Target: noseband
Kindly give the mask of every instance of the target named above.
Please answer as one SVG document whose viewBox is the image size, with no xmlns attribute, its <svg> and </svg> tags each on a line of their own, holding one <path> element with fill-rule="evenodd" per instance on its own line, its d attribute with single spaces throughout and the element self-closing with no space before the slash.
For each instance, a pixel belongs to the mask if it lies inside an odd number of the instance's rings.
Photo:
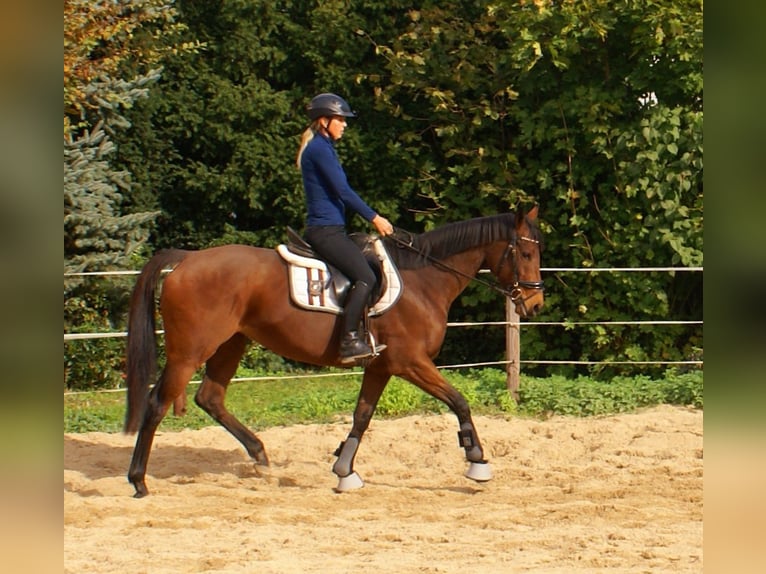
<svg viewBox="0 0 766 574">
<path fill-rule="evenodd" d="M 512 302 L 521 304 L 526 314 L 527 312 L 525 302 L 533 296 L 532 294 L 524 299 L 522 289 L 530 289 L 544 291 L 544 281 L 527 281 L 519 279 L 518 251 L 516 247 L 517 241 L 527 241 L 539 245 L 539 241 L 525 236 L 516 237 L 515 232 L 507 244 L 495 275 L 499 277 L 503 267 L 510 258 L 512 258 L 514 281 L 510 288 L 504 288 L 505 292 Z"/>
</svg>

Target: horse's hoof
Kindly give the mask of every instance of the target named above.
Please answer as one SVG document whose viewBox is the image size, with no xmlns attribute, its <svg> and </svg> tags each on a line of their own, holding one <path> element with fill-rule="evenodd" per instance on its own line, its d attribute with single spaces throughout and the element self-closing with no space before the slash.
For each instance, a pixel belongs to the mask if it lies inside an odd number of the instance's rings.
<svg viewBox="0 0 766 574">
<path fill-rule="evenodd" d="M 364 484 L 361 478 L 356 472 L 353 472 L 347 476 L 340 478 L 338 485 L 335 489 L 336 492 L 345 492 L 362 488 Z"/>
<path fill-rule="evenodd" d="M 492 476 L 492 472 L 489 463 L 485 462 L 471 462 L 468 469 L 465 474 L 466 477 L 478 482 L 485 482 L 491 480 Z"/>
<path fill-rule="evenodd" d="M 253 448 L 248 448 L 247 451 L 254 464 L 260 466 L 269 466 L 269 459 L 264 448 L 262 446 L 258 446 Z"/>
<path fill-rule="evenodd" d="M 149 494 L 148 490 L 144 483 L 140 483 L 142 484 L 134 484 L 135 489 L 136 491 L 133 497 L 137 499 L 143 498 Z"/>
</svg>

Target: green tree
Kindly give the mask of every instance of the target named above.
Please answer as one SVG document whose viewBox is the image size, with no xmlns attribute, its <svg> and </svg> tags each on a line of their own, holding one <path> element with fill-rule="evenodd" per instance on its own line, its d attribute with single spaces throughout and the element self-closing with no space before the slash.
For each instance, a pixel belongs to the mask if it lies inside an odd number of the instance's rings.
<svg viewBox="0 0 766 574">
<path fill-rule="evenodd" d="M 130 124 L 123 114 L 148 93 L 149 86 L 159 78 L 159 70 L 152 68 L 166 52 L 179 48 L 169 41 L 181 28 L 173 22 L 174 8 L 162 0 L 95 2 L 79 0 L 64 0 L 64 273 L 129 267 L 133 255 L 148 238 L 156 212 L 133 210 L 130 195 L 130 174 L 114 165 L 115 135 Z M 124 316 L 125 298 L 114 294 L 111 288 L 85 284 L 78 278 L 68 277 L 64 283 L 65 304 L 64 329 L 71 331 L 105 323 L 113 326 Z M 118 376 L 111 367 L 117 362 L 113 352 L 106 353 L 102 361 L 94 361 L 66 346 L 65 351 L 66 373 L 76 373 L 74 381 L 67 377 L 64 382 L 69 386 L 87 385 L 83 375 L 89 373 L 95 381 Z M 82 323 L 83 317 L 100 319 Z M 182 51 L 194 46 L 181 46 Z"/>
<path fill-rule="evenodd" d="M 272 245 L 284 239 L 284 226 L 301 227 L 305 212 L 300 174 L 293 164 L 300 137 L 308 122 L 304 109 L 310 98 L 323 90 L 344 94 L 359 115 L 338 147 L 351 183 L 369 202 L 388 215 L 405 212 L 400 224 L 406 227 L 412 222 L 403 208 L 411 191 L 399 184 L 405 179 L 404 164 L 390 160 L 389 145 L 396 135 L 387 112 L 376 110 L 371 86 L 358 82 L 359 71 L 381 69 L 373 47 L 360 30 L 373 29 L 389 37 L 401 21 L 401 2 L 312 2 L 302 1 L 278 3 L 255 0 L 216 3 L 186 0 L 178 3 L 181 18 L 188 27 L 187 41 L 199 40 L 209 47 L 193 55 L 182 55 L 167 62 L 163 77 L 148 100 L 129 113 L 133 126 L 120 142 L 120 161 L 135 177 L 136 188 L 145 209 L 159 208 L 163 212 L 152 242 L 155 247 L 204 247 L 224 241 Z"/>
<path fill-rule="evenodd" d="M 150 223 L 156 215 L 151 212 L 128 214 L 126 194 L 130 189 L 129 174 L 113 167 L 110 162 L 115 148 L 112 138 L 115 132 L 129 126 L 123 112 L 147 94 L 148 86 L 159 78 L 159 71 L 150 67 L 158 62 L 167 47 L 156 39 L 178 31 L 178 26 L 171 23 L 174 13 L 173 7 L 161 0 L 149 0 L 94 3 L 80 0 L 65 0 L 64 5 L 64 239 L 65 271 L 98 270 L 113 265 L 125 265 L 131 252 L 148 237 Z M 128 69 L 132 72 L 129 80 L 122 79 L 121 73 Z"/>
<path fill-rule="evenodd" d="M 429 225 L 503 209 L 518 202 L 540 202 L 548 241 L 545 261 L 556 266 L 700 265 L 702 261 L 702 6 L 699 0 L 681 2 L 633 0 L 617 4 L 603 0 L 584 2 L 427 2 L 409 12 L 409 25 L 396 39 L 376 46 L 386 62 L 386 74 L 363 78 L 375 85 L 380 107 L 410 125 L 397 139 L 413 169 L 412 183 L 432 204 L 423 217 Z M 561 276 L 557 288 L 548 293 L 548 317 L 577 320 L 664 319 L 691 306 L 701 311 L 701 278 L 634 275 L 593 275 Z M 634 330 L 607 331 L 596 326 L 582 335 L 544 329 L 525 335 L 525 347 L 546 352 L 546 358 L 576 357 L 587 360 L 688 357 L 701 342 L 701 329 L 688 330 L 681 336 L 662 336 Z M 543 344 L 545 339 L 557 340 L 555 346 Z"/>
<path fill-rule="evenodd" d="M 555 1 L 403 1 L 360 0 L 226 1 L 180 0 L 177 17 L 187 28 L 183 42 L 204 44 L 205 49 L 166 58 L 163 76 L 146 98 L 124 112 L 133 126 L 116 134 L 118 164 L 134 176 L 129 203 L 133 212 L 162 210 L 150 247 L 204 247 L 218 243 L 242 242 L 272 245 L 283 239 L 284 225 L 301 226 L 304 208 L 299 175 L 292 162 L 305 121 L 303 106 L 316 92 L 333 91 L 343 94 L 360 114 L 337 147 L 353 186 L 401 227 L 417 232 L 448 222 L 539 203 L 546 242 L 544 265 L 554 267 L 702 265 L 702 3 L 698 0 Z M 580 321 L 635 319 L 699 319 L 702 306 L 701 274 L 575 274 L 548 277 L 546 319 Z M 595 326 L 584 328 L 543 327 L 524 329 L 524 354 L 533 358 L 594 360 L 692 357 L 702 345 L 700 327 L 674 327 L 667 330 Z M 487 333 L 479 349 L 474 330 L 450 330 L 443 359 L 495 360 L 503 354 L 502 329 Z M 472 286 L 453 310 L 454 320 L 497 319 L 503 303 L 494 295 Z"/>
<path fill-rule="evenodd" d="M 102 270 L 127 266 L 133 253 L 147 240 L 149 233 L 148 224 L 156 217 L 155 213 L 147 212 L 121 215 L 123 196 L 122 191 L 129 189 L 127 172 L 114 170 L 109 163 L 109 157 L 114 151 L 114 145 L 108 137 L 102 124 L 97 124 L 90 133 L 83 133 L 76 141 L 64 141 L 64 238 L 65 272 L 78 272 L 86 270 Z"/>
</svg>

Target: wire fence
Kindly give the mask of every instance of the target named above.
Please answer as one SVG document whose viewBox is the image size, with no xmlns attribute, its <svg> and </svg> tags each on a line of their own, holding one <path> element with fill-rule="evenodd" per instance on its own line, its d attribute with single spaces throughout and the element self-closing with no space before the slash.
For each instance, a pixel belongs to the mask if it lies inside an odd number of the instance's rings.
<svg viewBox="0 0 766 574">
<path fill-rule="evenodd" d="M 703 325 L 703 320 L 657 320 L 643 321 L 639 320 L 607 321 L 543 321 L 521 322 L 516 317 L 515 320 L 475 322 L 447 322 L 447 328 L 498 326 L 513 329 L 546 326 L 561 326 L 567 328 L 587 326 L 654 326 L 677 325 Z M 656 365 L 674 366 L 672 365 L 703 366 L 703 360 L 695 360 L 607 361 L 522 359 L 515 357 L 508 357 L 504 360 L 436 366 L 440 369 L 454 369 L 503 366 L 507 369 L 521 364 L 540 365 L 624 366 L 629 365 L 643 366 Z M 571 273 L 583 272 L 596 273 L 647 272 L 703 272 L 703 267 L 627 267 L 625 268 L 541 268 L 541 272 Z M 343 372 L 323 373 L 314 373 L 306 375 L 265 376 L 233 378 L 232 383 L 236 382 L 347 376 L 361 376 L 364 370 L 352 370 Z M 64 342 L 93 339 L 124 338 L 128 335 L 127 330 L 114 332 L 64 333 Z M 87 272 L 65 273 L 65 277 L 101 277 L 137 275 L 141 271 L 127 270 L 121 271 Z M 99 392 L 124 392 L 124 388 L 99 390 Z M 94 391 L 69 391 L 65 394 L 76 394 Z M 155 332 L 161 336 L 165 331 L 159 330 Z M 200 383 L 200 380 L 192 380 L 191 384 Z"/>
</svg>

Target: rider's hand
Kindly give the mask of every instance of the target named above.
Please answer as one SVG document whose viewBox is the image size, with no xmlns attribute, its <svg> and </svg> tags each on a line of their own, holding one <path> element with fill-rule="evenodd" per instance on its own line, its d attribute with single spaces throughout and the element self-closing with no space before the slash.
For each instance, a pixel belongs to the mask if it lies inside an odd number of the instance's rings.
<svg viewBox="0 0 766 574">
<path fill-rule="evenodd" d="M 394 230 L 393 226 L 388 219 L 378 214 L 373 218 L 372 222 L 376 229 L 380 235 L 385 236 L 392 234 Z"/>
</svg>

